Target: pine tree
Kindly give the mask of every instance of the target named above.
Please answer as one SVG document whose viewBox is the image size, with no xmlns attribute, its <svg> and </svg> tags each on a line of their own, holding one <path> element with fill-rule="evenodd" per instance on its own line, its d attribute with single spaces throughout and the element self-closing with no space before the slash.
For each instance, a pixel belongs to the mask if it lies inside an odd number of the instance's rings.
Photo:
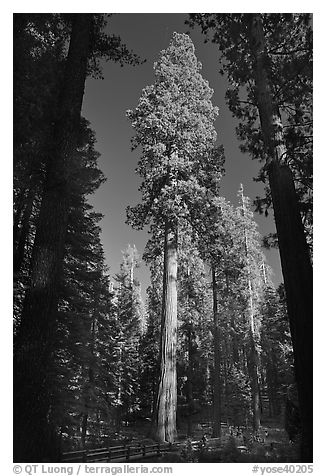
<svg viewBox="0 0 326 476">
<path fill-rule="evenodd" d="M 292 384 L 294 379 L 293 368 L 293 352 L 289 326 L 286 311 L 286 307 L 283 303 L 280 295 L 275 288 L 271 280 L 267 279 L 261 304 L 261 313 L 262 317 L 261 330 L 261 344 L 262 352 L 261 356 L 262 368 L 264 375 L 264 379 L 267 390 L 268 400 L 269 406 L 268 410 L 269 416 L 276 417 L 280 415 L 282 403 L 285 400 L 288 386 Z"/>
<path fill-rule="evenodd" d="M 119 369 L 117 377 L 118 383 L 117 396 L 118 404 L 120 407 L 119 419 L 128 419 L 131 415 L 138 407 L 139 383 L 138 379 L 140 363 L 139 346 L 140 340 L 144 327 L 144 310 L 142 304 L 140 290 L 140 284 L 134 274 L 135 269 L 140 265 L 138 253 L 136 247 L 128 245 L 127 249 L 123 253 L 123 260 L 120 268 L 120 272 L 115 276 L 118 283 L 117 300 L 117 309 L 118 307 L 117 319 L 120 332 L 117 344 L 119 351 Z"/>
</svg>

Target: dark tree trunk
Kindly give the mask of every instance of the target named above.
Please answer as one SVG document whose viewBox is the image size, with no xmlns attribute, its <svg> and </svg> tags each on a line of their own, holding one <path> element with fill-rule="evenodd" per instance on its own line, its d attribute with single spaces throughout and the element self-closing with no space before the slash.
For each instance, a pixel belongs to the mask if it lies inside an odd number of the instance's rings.
<svg viewBox="0 0 326 476">
<path fill-rule="evenodd" d="M 86 440 L 87 427 L 88 419 L 88 413 L 86 412 L 84 412 L 82 416 L 81 435 L 81 449 L 85 450 Z"/>
<path fill-rule="evenodd" d="M 30 223 L 33 207 L 35 196 L 35 190 L 31 187 L 27 195 L 26 203 L 24 211 L 22 215 L 20 230 L 16 237 L 17 242 L 15 247 L 14 254 L 14 264 L 13 269 L 14 273 L 18 273 L 21 269 L 24 259 L 25 255 L 26 247 L 28 240 L 30 228 Z"/>
<path fill-rule="evenodd" d="M 156 400 L 154 417 L 153 436 L 160 442 L 174 442 L 176 435 L 177 387 L 176 372 L 176 356 L 177 334 L 177 233 L 176 226 L 171 223 L 167 222 L 165 229 L 164 260 L 163 291 L 160 355 L 160 369 L 158 389 Z"/>
<path fill-rule="evenodd" d="M 308 248 L 305 240 L 303 228 L 298 209 L 292 174 L 288 167 L 272 163 L 269 174 L 274 206 L 274 211 L 276 223 L 283 275 L 286 293 L 287 306 L 294 353 L 295 371 L 303 431 L 302 432 L 302 442 L 301 457 L 303 462 L 311 462 L 313 458 L 313 309 L 312 270 Z"/>
<path fill-rule="evenodd" d="M 232 335 L 231 340 L 232 350 L 232 354 L 233 362 L 237 364 L 238 364 L 239 360 L 239 349 L 238 336 L 233 313 L 232 312 L 231 319 L 231 323 Z"/>
<path fill-rule="evenodd" d="M 209 401 L 211 398 L 211 387 L 210 383 L 211 377 L 210 364 L 210 360 L 208 356 L 206 356 L 205 374 L 204 378 L 205 386 L 205 401 Z"/>
<path fill-rule="evenodd" d="M 16 211 L 15 211 L 14 215 L 13 224 L 13 239 L 14 247 L 16 247 L 19 239 L 19 226 L 21 221 L 22 215 L 24 209 L 25 199 L 26 188 L 24 186 L 24 188 L 20 190 L 16 198 L 14 207 Z"/>
<path fill-rule="evenodd" d="M 214 265 L 212 265 L 212 277 L 213 299 L 213 325 L 214 359 L 213 391 L 213 431 L 212 436 L 215 438 L 221 436 L 221 365 L 220 334 L 218 310 L 218 291 L 217 287 L 216 274 Z"/>
<path fill-rule="evenodd" d="M 255 78 L 257 99 L 261 125 L 267 157 L 266 161 L 272 198 L 282 269 L 284 280 L 288 313 L 294 352 L 295 370 L 299 399 L 300 411 L 303 430 L 302 435 L 301 458 L 302 462 L 311 462 L 313 457 L 313 311 L 312 288 L 312 269 L 308 247 L 306 241 L 298 204 L 292 173 L 289 167 L 285 164 L 286 154 L 286 149 L 283 137 L 282 124 L 277 107 L 273 103 L 267 67 L 268 63 L 261 14 L 249 15 L 248 31 L 250 40 Z"/>
<path fill-rule="evenodd" d="M 58 457 L 53 440 L 56 434 L 49 422 L 49 411 L 51 407 L 51 395 L 53 384 L 53 347 L 57 325 L 58 290 L 61 274 L 68 217 L 68 163 L 76 148 L 80 122 L 80 115 L 86 75 L 91 20 L 92 14 L 76 14 L 74 18 L 64 80 L 58 106 L 58 112 L 53 134 L 53 143 L 49 145 L 49 153 L 44 190 L 33 249 L 30 287 L 26 294 L 20 327 L 15 343 L 14 368 L 14 462 L 54 461 Z"/>
</svg>

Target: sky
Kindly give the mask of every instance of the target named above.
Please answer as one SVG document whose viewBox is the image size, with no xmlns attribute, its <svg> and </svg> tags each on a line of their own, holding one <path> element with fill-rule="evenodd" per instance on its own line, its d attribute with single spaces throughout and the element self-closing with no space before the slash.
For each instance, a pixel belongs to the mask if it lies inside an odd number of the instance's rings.
<svg viewBox="0 0 326 476">
<path fill-rule="evenodd" d="M 185 24 L 186 14 L 160 14 L 125 13 L 112 16 L 109 20 L 108 32 L 119 35 L 128 48 L 147 61 L 143 65 L 122 67 L 112 62 L 103 63 L 104 80 L 87 79 L 82 114 L 90 121 L 92 129 L 96 130 L 97 144 L 96 149 L 102 154 L 98 165 L 108 179 L 90 199 L 96 211 L 103 213 L 104 217 L 101 223 L 103 243 L 107 264 L 113 277 L 118 271 L 122 258 L 122 251 L 130 244 L 135 244 L 141 256 L 149 236 L 147 232 L 134 230 L 126 223 L 126 206 L 140 203 L 140 194 L 138 190 L 140 178 L 134 173 L 141 151 L 131 151 L 131 139 L 133 132 L 130 121 L 126 117 L 126 110 L 134 108 L 137 104 L 143 88 L 153 83 L 154 79 L 153 66 L 161 50 L 167 47 L 174 32 L 184 33 L 188 32 L 195 46 L 195 54 L 203 66 L 202 74 L 209 82 L 214 91 L 212 102 L 219 107 L 219 115 L 215 124 L 218 135 L 218 142 L 224 146 L 226 160 L 225 165 L 226 173 L 221 183 L 221 195 L 234 204 L 238 205 L 237 192 L 242 182 L 244 189 L 244 193 L 253 200 L 258 195 L 263 195 L 263 184 L 252 181 L 259 169 L 259 163 L 251 159 L 249 155 L 240 152 L 235 130 L 238 121 L 232 117 L 226 103 L 225 94 L 228 86 L 226 78 L 219 74 L 218 51 L 217 45 L 204 42 L 204 38 L 199 29 L 192 30 Z M 278 250 L 265 250 L 267 262 L 273 269 L 273 280 L 276 285 L 283 281 Z M 261 235 L 276 231 L 272 211 L 268 217 L 254 213 Z M 137 274 L 144 292 L 149 283 L 149 272 L 143 263 Z"/>
</svg>

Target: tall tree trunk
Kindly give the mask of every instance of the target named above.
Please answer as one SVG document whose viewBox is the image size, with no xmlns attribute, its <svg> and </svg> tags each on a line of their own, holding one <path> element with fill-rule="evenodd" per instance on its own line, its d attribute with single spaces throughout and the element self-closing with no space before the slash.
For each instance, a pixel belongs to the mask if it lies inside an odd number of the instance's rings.
<svg viewBox="0 0 326 476">
<path fill-rule="evenodd" d="M 158 389 L 156 400 L 154 419 L 153 434 L 156 439 L 161 442 L 174 442 L 176 435 L 177 386 L 176 373 L 176 357 L 177 335 L 177 230 L 175 225 L 167 221 L 165 228 L 164 259 L 163 292 L 161 331 L 160 358 L 160 371 Z"/>
<path fill-rule="evenodd" d="M 123 365 L 124 353 L 122 348 L 122 344 L 123 336 L 122 330 L 120 330 L 119 346 L 118 353 L 118 359 L 117 366 L 118 370 L 117 381 L 117 392 L 116 396 L 117 400 L 116 413 L 115 411 L 116 419 L 116 432 L 120 431 L 122 425 L 123 413 Z"/>
<path fill-rule="evenodd" d="M 248 365 L 248 369 L 250 380 L 252 403 L 253 423 L 252 421 L 254 431 L 257 431 L 260 427 L 261 408 L 260 405 L 260 393 L 258 375 L 258 354 L 257 350 L 254 336 L 251 330 L 249 332 L 249 346 Z"/>
<path fill-rule="evenodd" d="M 211 377 L 210 363 L 210 359 L 207 355 L 206 357 L 205 374 L 205 381 L 204 379 L 205 385 L 205 401 L 207 401 L 211 400 L 211 383 L 210 385 Z"/>
<path fill-rule="evenodd" d="M 231 324 L 232 334 L 231 341 L 232 355 L 233 363 L 238 364 L 239 360 L 239 350 L 238 335 L 235 323 L 234 314 L 232 311 L 231 318 Z"/>
<path fill-rule="evenodd" d="M 49 145 L 49 153 L 44 190 L 33 249 L 31 272 L 31 284 L 25 298 L 20 328 L 15 343 L 14 368 L 14 462 L 54 461 L 57 457 L 52 440 L 55 433 L 48 421 L 49 410 L 51 406 L 51 389 L 53 385 L 53 343 L 55 339 L 57 319 L 58 289 L 61 275 L 68 216 L 68 162 L 76 148 L 80 122 L 80 115 L 86 75 L 91 20 L 92 14 L 76 14 L 74 18 L 64 80 L 58 106 L 58 111 L 53 134 L 53 143 Z"/>
<path fill-rule="evenodd" d="M 216 277 L 216 272 L 215 267 L 216 266 L 212 265 L 212 278 L 213 300 L 213 325 L 214 359 L 213 391 L 213 432 L 212 437 L 221 437 L 221 361 L 220 338 L 219 320 L 218 311 L 218 293 Z"/>
<path fill-rule="evenodd" d="M 257 100 L 263 137 L 267 156 L 266 164 L 268 172 L 278 239 L 281 262 L 286 294 L 287 306 L 294 352 L 295 370 L 298 391 L 300 411 L 303 430 L 302 434 L 301 457 L 302 462 L 311 462 L 313 455 L 313 330 L 312 269 L 309 252 L 305 237 L 296 194 L 292 173 L 290 169 L 284 162 L 286 158 L 286 147 L 284 142 L 281 119 L 277 106 L 273 103 L 267 67 L 268 61 L 261 15 L 255 14 L 249 16 L 248 31 L 251 47 L 256 86 Z"/>
<path fill-rule="evenodd" d="M 229 426 L 230 423 L 230 411 L 229 396 L 228 375 L 228 357 L 229 355 L 227 347 L 227 342 L 225 339 L 224 346 L 224 360 L 223 364 L 224 378 L 224 388 L 225 408 L 225 420 Z"/>
<path fill-rule="evenodd" d="M 244 232 L 245 246 L 245 250 L 247 265 L 247 273 L 248 295 L 249 327 L 248 331 L 249 337 L 248 367 L 248 369 L 250 380 L 252 403 L 253 425 L 253 430 L 256 431 L 260 428 L 260 395 L 258 375 L 259 361 L 256 339 L 254 312 L 253 292 L 251 275 L 249 251 L 248 246 L 247 230 L 245 228 Z M 243 187 L 242 184 L 240 189 L 242 202 L 243 216 L 246 216 L 246 211 L 243 193 Z"/>
<path fill-rule="evenodd" d="M 194 409 L 193 386 L 193 330 L 192 323 L 190 322 L 187 329 L 188 357 L 187 385 L 187 392 L 188 414 L 187 427 L 188 425 L 187 432 L 187 436 L 192 436 L 193 432 L 193 413 Z"/>
</svg>

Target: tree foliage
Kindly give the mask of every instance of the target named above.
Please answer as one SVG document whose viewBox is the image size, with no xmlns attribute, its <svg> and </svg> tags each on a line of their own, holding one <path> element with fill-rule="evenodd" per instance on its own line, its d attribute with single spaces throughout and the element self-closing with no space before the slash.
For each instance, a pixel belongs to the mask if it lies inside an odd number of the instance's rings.
<svg viewBox="0 0 326 476">
<path fill-rule="evenodd" d="M 278 109 L 282 120 L 287 154 L 283 159 L 293 172 L 300 209 L 310 246 L 312 242 L 312 97 L 312 22 L 310 14 L 262 14 L 262 18 L 268 58 L 266 66 L 271 84 L 272 101 Z M 262 162 L 266 162 L 266 153 L 259 121 L 259 116 L 253 68 L 253 63 L 248 35 L 248 21 L 250 14 L 191 14 L 188 22 L 190 26 L 199 25 L 206 36 L 206 41 L 210 40 L 218 45 L 220 54 L 221 74 L 227 74 L 229 86 L 226 97 L 230 110 L 239 121 L 237 133 L 241 143 L 241 152 L 249 152 L 252 158 Z M 265 184 L 265 197 L 256 197 L 255 204 L 258 211 L 267 213 L 271 205 L 271 195 L 267 179 L 267 170 L 263 165 L 256 180 L 261 181 Z M 272 237 L 266 243 L 274 243 L 274 237 Z"/>
<path fill-rule="evenodd" d="M 216 133 L 214 123 L 219 110 L 211 104 L 213 91 L 202 77 L 200 71 L 202 66 L 195 56 L 193 44 L 187 35 L 175 33 L 169 47 L 161 52 L 159 61 L 154 65 L 155 83 L 144 88 L 137 108 L 126 112 L 136 133 L 133 139 L 133 147 L 141 146 L 142 154 L 136 171 L 143 179 L 140 189 L 142 193 L 142 203 L 133 209 L 128 208 L 128 219 L 135 227 L 140 228 L 152 221 L 161 225 L 165 218 L 173 219 L 186 216 L 197 196 L 203 192 L 203 184 L 208 178 L 207 170 L 209 170 L 209 176 L 217 182 L 219 178 L 219 164 L 216 164 L 216 174 L 214 174 Z"/>
</svg>

